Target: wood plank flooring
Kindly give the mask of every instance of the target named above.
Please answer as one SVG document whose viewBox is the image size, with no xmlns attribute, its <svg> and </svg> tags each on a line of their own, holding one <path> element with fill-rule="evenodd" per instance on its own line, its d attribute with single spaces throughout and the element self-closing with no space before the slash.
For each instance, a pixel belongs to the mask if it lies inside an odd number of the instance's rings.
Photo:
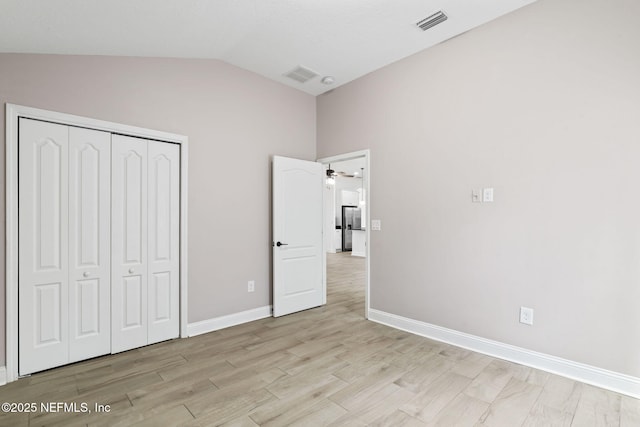
<svg viewBox="0 0 640 427">
<path fill-rule="evenodd" d="M 0 402 L 26 403 L 57 402 L 80 405 L 84 402 L 92 412 L 47 412 L 39 409 L 32 413 L 0 413 L 0 425 L 5 426 L 216 426 L 366 426 L 640 426 L 640 401 L 533 369 L 423 338 L 364 320 L 364 260 L 346 254 L 328 255 L 328 302 L 326 306 L 279 318 L 268 318 L 192 338 L 175 340 L 46 371 L 0 387 Z M 94 404 L 110 405 L 110 412 L 95 412 Z"/>
</svg>

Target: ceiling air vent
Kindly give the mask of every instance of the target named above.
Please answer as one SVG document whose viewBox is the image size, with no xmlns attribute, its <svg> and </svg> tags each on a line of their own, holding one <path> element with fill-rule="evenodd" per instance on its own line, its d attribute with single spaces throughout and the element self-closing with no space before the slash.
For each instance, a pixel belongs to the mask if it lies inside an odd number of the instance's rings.
<svg viewBox="0 0 640 427">
<path fill-rule="evenodd" d="M 301 66 L 297 66 L 297 67 L 285 74 L 285 76 L 297 81 L 301 83 L 304 83 L 312 79 L 319 74 L 307 68 Z"/>
<path fill-rule="evenodd" d="M 448 17 L 441 10 L 435 13 L 420 21 L 416 25 L 424 31 L 447 20 Z"/>
</svg>

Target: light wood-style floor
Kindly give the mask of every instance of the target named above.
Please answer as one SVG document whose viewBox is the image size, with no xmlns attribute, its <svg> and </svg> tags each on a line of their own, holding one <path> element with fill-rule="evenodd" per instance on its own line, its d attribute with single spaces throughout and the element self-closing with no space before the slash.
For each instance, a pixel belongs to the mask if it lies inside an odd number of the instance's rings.
<svg viewBox="0 0 640 427">
<path fill-rule="evenodd" d="M 188 339 L 180 339 L 47 371 L 0 387 L 0 402 L 28 403 L 53 402 L 84 403 L 93 410 L 95 404 L 110 405 L 110 413 L 46 413 L 0 414 L 0 426 L 81 425 L 127 426 L 136 425 L 161 426 L 187 425 L 270 426 L 360 426 L 364 425 L 401 426 L 640 426 L 640 401 L 554 375 L 426 339 L 364 320 L 364 260 L 346 254 L 329 255 L 328 302 L 327 306 L 275 319 L 269 318 Z"/>
</svg>

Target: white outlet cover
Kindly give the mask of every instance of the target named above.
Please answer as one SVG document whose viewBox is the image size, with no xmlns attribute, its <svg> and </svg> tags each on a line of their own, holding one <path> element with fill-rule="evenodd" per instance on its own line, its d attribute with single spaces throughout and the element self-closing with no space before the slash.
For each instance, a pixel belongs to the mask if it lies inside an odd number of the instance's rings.
<svg viewBox="0 0 640 427">
<path fill-rule="evenodd" d="M 371 226 L 372 230 L 379 231 L 381 230 L 381 220 L 376 220 L 372 219 L 371 222 Z"/>
<path fill-rule="evenodd" d="M 521 307 L 520 310 L 520 323 L 526 324 L 529 325 L 533 325 L 534 311 L 532 308 L 525 307 Z"/>
<path fill-rule="evenodd" d="M 255 290 L 255 281 L 248 281 L 248 292 L 254 292 Z"/>
<path fill-rule="evenodd" d="M 494 200 L 494 189 L 492 188 L 484 188 L 483 191 L 483 202 L 493 202 Z"/>
</svg>

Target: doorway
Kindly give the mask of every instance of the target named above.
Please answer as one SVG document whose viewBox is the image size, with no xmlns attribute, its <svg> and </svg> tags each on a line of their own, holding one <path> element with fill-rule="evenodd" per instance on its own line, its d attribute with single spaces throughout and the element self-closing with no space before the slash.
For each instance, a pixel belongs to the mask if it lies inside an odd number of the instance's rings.
<svg viewBox="0 0 640 427">
<path fill-rule="evenodd" d="M 364 317 L 368 319 L 370 288 L 370 196 L 370 154 L 368 149 L 324 158 L 317 160 L 325 167 L 326 181 L 324 195 L 324 233 L 325 275 L 328 295 L 332 294 L 331 287 L 355 284 L 364 288 Z M 351 220 L 343 221 L 343 206 L 344 214 Z M 355 293 L 359 290 L 351 288 Z"/>
</svg>

